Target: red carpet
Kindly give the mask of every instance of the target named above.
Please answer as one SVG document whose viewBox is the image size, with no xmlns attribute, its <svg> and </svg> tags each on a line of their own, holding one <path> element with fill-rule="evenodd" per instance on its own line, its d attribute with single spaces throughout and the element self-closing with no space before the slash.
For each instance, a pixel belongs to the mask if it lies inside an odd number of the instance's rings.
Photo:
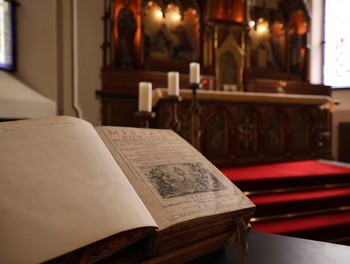
<svg viewBox="0 0 350 264">
<path fill-rule="evenodd" d="M 341 166 L 335 165 L 313 160 L 306 160 L 304 161 L 288 162 L 272 164 L 251 166 L 241 167 L 219 167 L 223 174 L 227 176 L 232 182 L 243 181 L 265 179 L 281 178 L 286 177 L 288 178 L 293 177 L 318 176 L 323 175 L 350 174 L 350 167 Z"/>
<path fill-rule="evenodd" d="M 252 230 L 269 233 L 281 234 L 323 241 L 331 241 L 343 244 L 350 244 L 350 167 L 339 164 L 313 160 L 287 162 L 241 167 L 218 167 L 225 175 L 243 191 L 247 193 L 252 202 L 257 206 L 252 223 Z"/>
<path fill-rule="evenodd" d="M 262 195 L 254 196 L 250 197 L 252 202 L 257 205 L 277 203 L 308 200 L 311 199 L 329 198 L 334 197 L 346 197 L 350 195 L 350 186 L 345 188 L 340 188 L 325 190 L 320 191 L 320 190 L 291 193 L 273 194 Z"/>
</svg>

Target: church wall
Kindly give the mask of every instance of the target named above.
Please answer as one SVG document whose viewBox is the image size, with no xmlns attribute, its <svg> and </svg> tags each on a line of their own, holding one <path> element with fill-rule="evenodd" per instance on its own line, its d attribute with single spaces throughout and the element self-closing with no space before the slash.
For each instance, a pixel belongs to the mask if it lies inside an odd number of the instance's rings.
<svg viewBox="0 0 350 264">
<path fill-rule="evenodd" d="M 58 114 L 72 115 L 81 117 L 94 124 L 99 124 L 99 102 L 95 96 L 95 91 L 100 89 L 100 68 L 102 64 L 102 52 L 100 47 L 102 43 L 103 35 L 102 17 L 103 11 L 103 1 L 89 0 L 18 0 L 17 15 L 17 37 L 18 41 L 17 54 L 18 67 L 14 75 L 23 82 L 40 93 L 57 102 Z"/>
<path fill-rule="evenodd" d="M 17 70 L 14 74 L 22 81 L 39 92 L 53 100 L 57 100 L 56 91 L 57 93 L 57 55 L 55 51 L 56 41 L 56 23 L 55 0 L 30 0 L 32 1 L 18 0 L 19 5 L 16 10 L 17 14 L 17 23 L 16 27 L 17 31 Z"/>
<path fill-rule="evenodd" d="M 95 125 L 99 123 L 100 102 L 95 95 L 95 91 L 101 89 L 100 69 L 102 65 L 102 52 L 101 45 L 103 42 L 103 23 L 102 19 L 103 9 L 103 1 L 89 0 L 77 0 L 77 52 L 76 56 L 77 62 L 76 67 L 77 75 L 76 77 L 79 94 L 79 103 L 82 110 L 83 118 L 89 121 Z"/>
</svg>

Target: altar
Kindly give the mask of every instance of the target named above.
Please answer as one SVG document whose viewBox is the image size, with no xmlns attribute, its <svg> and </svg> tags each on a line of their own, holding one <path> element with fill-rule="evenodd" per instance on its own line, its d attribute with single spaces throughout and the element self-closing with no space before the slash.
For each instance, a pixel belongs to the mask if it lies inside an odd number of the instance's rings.
<svg viewBox="0 0 350 264">
<path fill-rule="evenodd" d="M 200 112 L 194 116 L 191 110 L 193 101 L 191 89 L 180 89 L 180 101 L 176 103 L 176 114 L 179 122 L 178 133 L 190 143 L 196 146 L 198 150 L 212 162 L 217 165 L 245 165 L 295 160 L 314 159 L 331 159 L 331 129 L 332 113 L 334 109 L 334 103 L 331 97 L 320 95 L 305 95 L 274 93 L 235 92 L 197 90 L 197 98 Z M 137 98 L 114 96 L 110 93 L 106 94 L 100 93 L 102 103 L 103 125 L 140 126 L 140 120 L 134 114 L 137 109 Z M 155 118 L 150 121 L 151 127 L 173 129 L 174 107 L 174 102 L 167 97 L 167 89 L 159 88 L 153 90 L 152 103 Z M 197 127 L 193 128 L 193 117 L 196 121 Z"/>
</svg>

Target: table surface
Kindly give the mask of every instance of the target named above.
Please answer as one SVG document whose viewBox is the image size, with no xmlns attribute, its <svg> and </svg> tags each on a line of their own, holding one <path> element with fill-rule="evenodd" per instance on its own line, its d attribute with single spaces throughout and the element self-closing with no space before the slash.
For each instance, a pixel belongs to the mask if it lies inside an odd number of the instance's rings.
<svg viewBox="0 0 350 264">
<path fill-rule="evenodd" d="M 203 90 L 199 89 L 197 92 L 197 98 L 200 100 L 213 100 L 223 102 L 225 101 L 246 102 L 278 103 L 300 104 L 315 105 L 319 105 L 329 109 L 334 103 L 334 100 L 330 96 L 316 95 L 294 94 L 268 93 L 244 92 L 232 92 L 208 90 Z M 152 106 L 156 106 L 159 100 L 163 99 L 168 97 L 168 90 L 165 88 L 157 88 L 152 91 Z M 183 99 L 192 99 L 192 89 L 180 89 L 180 97 Z"/>
<path fill-rule="evenodd" d="M 248 238 L 248 255 L 246 259 L 246 264 L 334 264 L 350 264 L 350 246 L 341 245 L 304 239 L 272 234 L 251 231 Z M 211 263 L 220 264 L 236 264 L 236 245 L 228 245 L 225 249 L 211 253 L 188 263 L 189 264 L 207 264 Z"/>
</svg>

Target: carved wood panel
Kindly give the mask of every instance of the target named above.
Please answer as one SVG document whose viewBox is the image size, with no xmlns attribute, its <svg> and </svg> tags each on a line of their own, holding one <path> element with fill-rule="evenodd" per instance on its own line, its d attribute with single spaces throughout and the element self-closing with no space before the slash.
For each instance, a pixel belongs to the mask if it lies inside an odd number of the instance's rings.
<svg viewBox="0 0 350 264">
<path fill-rule="evenodd" d="M 327 130 L 330 135 L 331 124 L 323 119 L 331 119 L 331 114 L 320 109 L 315 105 L 286 105 L 274 103 L 263 103 L 223 102 L 204 100 L 200 102 L 202 113 L 200 120 L 201 140 L 201 146 L 200 151 L 215 164 L 224 164 L 243 165 L 308 159 L 331 158 L 330 141 L 322 136 Z M 157 110 L 160 114 L 157 123 L 158 127 L 162 127 L 168 118 L 162 113 L 166 103 L 160 100 Z M 185 100 L 179 106 L 179 112 L 180 120 L 187 116 L 183 113 L 188 113 L 189 102 Z M 181 135 L 187 135 L 187 140 L 191 143 L 190 120 L 181 127 Z M 188 120 L 191 115 L 187 115 Z"/>
<path fill-rule="evenodd" d="M 200 122 L 200 152 L 215 164 L 246 165 L 309 159 L 331 159 L 331 124 L 332 116 L 328 109 L 321 109 L 319 105 L 297 104 L 286 104 L 266 102 L 252 102 L 209 100 L 199 100 L 201 109 Z M 102 97 L 102 125 L 135 126 L 140 126 L 140 119 L 134 115 L 137 106 L 137 98 Z M 180 125 L 178 133 L 190 143 L 192 142 L 191 119 L 191 99 L 183 99 L 178 105 L 177 109 Z M 151 121 L 151 127 L 158 128 L 169 128 L 172 115 L 172 105 L 170 100 L 161 99 L 153 110 L 156 114 L 156 118 Z"/>
</svg>

